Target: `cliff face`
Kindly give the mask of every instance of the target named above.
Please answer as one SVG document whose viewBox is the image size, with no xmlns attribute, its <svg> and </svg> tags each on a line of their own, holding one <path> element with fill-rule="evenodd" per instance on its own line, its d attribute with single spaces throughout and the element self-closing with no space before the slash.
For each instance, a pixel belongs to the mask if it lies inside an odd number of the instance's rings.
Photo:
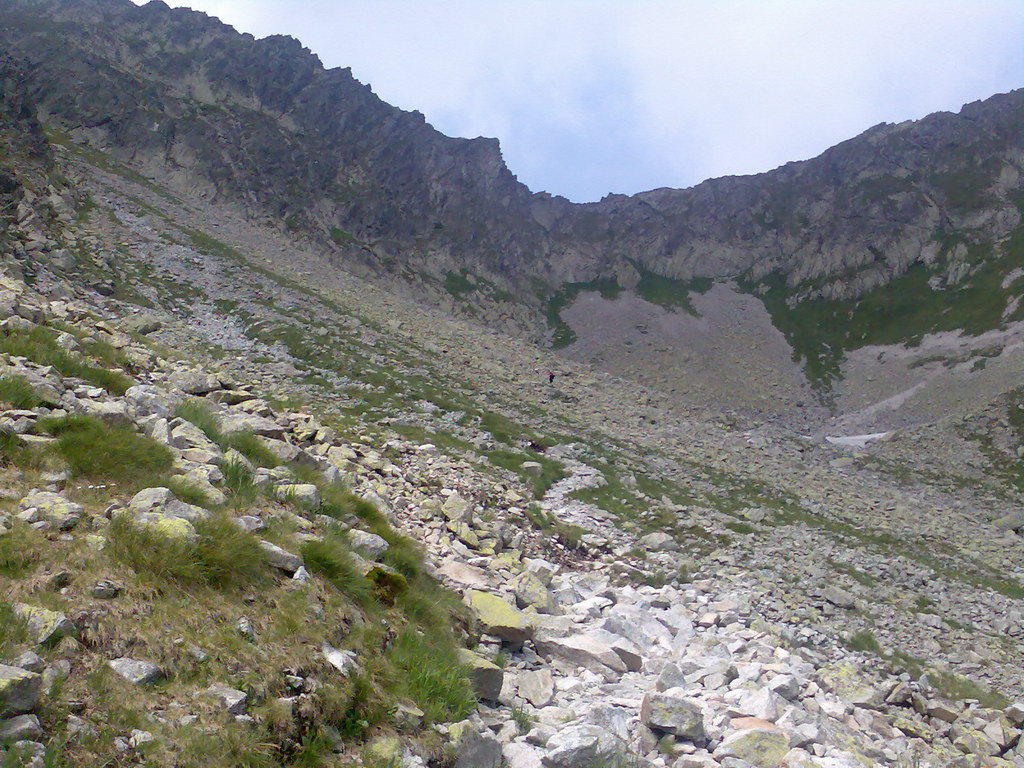
<svg viewBox="0 0 1024 768">
<path fill-rule="evenodd" d="M 14 240 L 25 234 L 24 230 L 34 224 L 45 226 L 46 220 L 35 221 L 41 213 L 46 214 L 46 205 L 31 205 L 46 190 L 53 167 L 53 160 L 43 130 L 37 119 L 26 89 L 25 73 L 9 58 L 0 54 L 0 245 L 5 247 Z"/>
<path fill-rule="evenodd" d="M 400 276 L 412 284 L 466 270 L 511 290 L 523 302 L 537 306 L 537 288 L 550 297 L 563 283 L 613 277 L 622 288 L 635 286 L 643 270 L 666 278 L 735 277 L 756 292 L 764 279 L 786 287 L 788 301 L 856 298 L 897 278 L 917 262 L 928 266 L 935 289 L 962 283 L 1021 222 L 1015 199 L 1024 188 L 1024 90 L 966 106 L 959 114 L 939 113 L 916 122 L 878 126 L 813 158 L 755 176 L 714 179 L 687 190 L 660 189 L 584 205 L 528 191 L 505 166 L 496 140 L 445 138 L 419 115 L 388 106 L 345 70 L 328 70 L 295 40 L 277 36 L 258 41 L 200 13 L 170 9 L 159 1 L 138 8 L 127 0 L 9 0 L 0 18 L 0 42 L 27 65 L 33 97 L 44 120 L 181 188 L 242 205 L 251 216 L 267 219 L 333 249 L 348 268 Z"/>
</svg>

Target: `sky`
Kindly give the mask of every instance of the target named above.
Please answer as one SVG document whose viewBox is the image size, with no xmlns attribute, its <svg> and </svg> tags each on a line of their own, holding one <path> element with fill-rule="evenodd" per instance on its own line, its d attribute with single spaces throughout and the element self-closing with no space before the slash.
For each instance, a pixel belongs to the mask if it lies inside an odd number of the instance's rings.
<svg viewBox="0 0 1024 768">
<path fill-rule="evenodd" d="M 168 0 L 168 4 L 204 11 L 255 37 L 284 33 L 298 38 L 329 67 L 352 67 L 353 75 L 390 104 L 422 112 L 433 126 L 449 136 L 500 138 L 505 163 L 529 187 L 581 202 L 596 200 L 609 193 L 633 193 L 659 187 L 687 187 L 711 177 L 762 172 L 793 160 L 806 159 L 881 122 L 914 119 L 1024 86 L 1024 0 L 186 0 Z"/>
</svg>

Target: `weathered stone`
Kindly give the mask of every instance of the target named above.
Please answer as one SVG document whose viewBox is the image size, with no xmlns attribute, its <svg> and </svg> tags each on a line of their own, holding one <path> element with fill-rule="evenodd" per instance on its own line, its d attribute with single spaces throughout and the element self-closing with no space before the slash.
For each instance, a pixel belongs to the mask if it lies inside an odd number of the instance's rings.
<svg viewBox="0 0 1024 768">
<path fill-rule="evenodd" d="M 679 549 L 679 545 L 671 535 L 661 532 L 653 532 L 640 538 L 637 543 L 639 547 L 649 552 L 675 551 Z"/>
<path fill-rule="evenodd" d="M 213 685 L 205 691 L 206 695 L 215 700 L 220 707 L 229 714 L 235 715 L 239 715 L 245 712 L 248 700 L 248 696 L 245 692 L 222 685 Z"/>
<path fill-rule="evenodd" d="M 0 664 L 0 717 L 7 717 L 31 712 L 37 705 L 41 694 L 42 680 L 40 675 L 23 669 Z"/>
<path fill-rule="evenodd" d="M 383 537 L 357 529 L 352 529 L 346 532 L 346 537 L 350 546 L 366 558 L 376 561 L 389 549 L 389 544 Z"/>
<path fill-rule="evenodd" d="M 855 597 L 848 592 L 838 587 L 830 585 L 824 588 L 821 593 L 823 598 L 834 605 L 841 608 L 848 609 L 853 608 L 855 604 Z"/>
<path fill-rule="evenodd" d="M 518 695 L 537 708 L 548 706 L 554 699 L 554 693 L 555 689 L 553 676 L 548 669 L 522 671 L 517 677 L 517 685 Z"/>
<path fill-rule="evenodd" d="M 15 614 L 25 621 L 28 627 L 30 637 L 36 643 L 42 645 L 50 645 L 54 644 L 64 637 L 75 634 L 77 629 L 74 623 L 62 613 L 18 602 L 14 607 Z"/>
<path fill-rule="evenodd" d="M 520 643 L 529 638 L 532 632 L 532 628 L 527 618 L 519 611 L 500 598 L 487 592 L 473 590 L 470 594 L 470 605 L 475 612 L 482 628 L 487 634 L 493 635 L 513 643 Z"/>
<path fill-rule="evenodd" d="M 151 314 L 146 312 L 142 312 L 123 319 L 121 322 L 122 327 L 129 333 L 136 333 L 142 335 L 148 335 L 162 328 L 162 321 Z"/>
<path fill-rule="evenodd" d="M 43 520 L 60 530 L 68 530 L 74 527 L 81 518 L 83 510 L 82 506 L 69 501 L 59 494 L 47 491 L 34 490 L 20 501 L 19 506 L 21 512 L 20 517 L 28 522 L 35 522 Z"/>
<path fill-rule="evenodd" d="M 216 377 L 197 370 L 179 370 L 171 375 L 168 379 L 168 384 L 174 388 L 193 395 L 204 395 L 221 388 L 221 384 Z"/>
<path fill-rule="evenodd" d="M 470 720 L 455 724 L 450 727 L 450 736 L 454 735 L 454 750 L 456 754 L 454 768 L 480 768 L 486 766 L 500 766 L 502 759 L 502 749 L 500 743 L 483 723 Z"/>
<path fill-rule="evenodd" d="M 295 573 L 299 568 L 303 566 L 303 559 L 298 555 L 291 553 L 272 543 L 261 539 L 258 544 L 266 556 L 270 565 L 281 570 L 290 575 Z"/>
<path fill-rule="evenodd" d="M 567 726 L 555 734 L 547 743 L 548 752 L 543 758 L 543 764 L 549 768 L 587 768 L 600 765 L 604 768 L 623 768 L 629 763 L 625 744 L 606 729 L 589 724 Z"/>
<path fill-rule="evenodd" d="M 134 685 L 143 685 L 155 682 L 163 677 L 162 670 L 156 664 L 142 660 L 124 657 L 108 661 L 106 665 L 125 680 Z"/>
<path fill-rule="evenodd" d="M 623 674 L 628 669 L 616 652 L 608 645 L 585 635 L 576 635 L 568 637 L 558 638 L 545 636 L 535 639 L 535 646 L 539 654 L 561 659 L 599 673 L 610 671 Z"/>
<path fill-rule="evenodd" d="M 512 579 L 509 586 L 515 596 L 518 607 L 523 608 L 532 607 L 540 613 L 556 613 L 558 608 L 558 603 L 553 594 L 536 575 L 528 571 L 524 571 Z"/>
<path fill-rule="evenodd" d="M 349 650 L 339 650 L 330 645 L 325 643 L 322 648 L 322 652 L 325 660 L 346 677 L 357 667 L 356 657 L 355 653 Z"/>
<path fill-rule="evenodd" d="M 460 662 L 470 669 L 470 678 L 474 689 L 479 699 L 487 701 L 497 701 L 503 685 L 504 671 L 483 656 L 468 649 L 459 649 L 458 656 Z"/>
<path fill-rule="evenodd" d="M 442 506 L 442 512 L 449 521 L 456 522 L 468 522 L 471 517 L 471 507 L 470 503 L 457 494 L 453 494 L 447 498 Z"/>
<path fill-rule="evenodd" d="M 705 738 L 704 719 L 699 704 L 687 695 L 683 688 L 673 688 L 662 692 L 648 692 L 643 699 L 640 716 L 643 723 L 649 727 L 672 734 L 680 738 L 694 742 L 702 742 Z"/>
<path fill-rule="evenodd" d="M 275 496 L 280 500 L 293 502 L 309 508 L 315 508 L 319 506 L 320 502 L 320 495 L 319 490 L 316 485 L 310 484 L 286 484 L 277 486 L 274 489 Z"/>
<path fill-rule="evenodd" d="M 6 744 L 26 740 L 37 740 L 43 736 L 43 730 L 37 716 L 29 714 L 22 714 L 6 720 L 0 720 L 0 744 Z"/>
<path fill-rule="evenodd" d="M 757 768 L 780 768 L 790 748 L 789 741 L 785 733 L 776 729 L 748 729 L 728 735 L 714 752 L 714 757 L 719 760 L 730 758 L 737 758 Z"/>
</svg>

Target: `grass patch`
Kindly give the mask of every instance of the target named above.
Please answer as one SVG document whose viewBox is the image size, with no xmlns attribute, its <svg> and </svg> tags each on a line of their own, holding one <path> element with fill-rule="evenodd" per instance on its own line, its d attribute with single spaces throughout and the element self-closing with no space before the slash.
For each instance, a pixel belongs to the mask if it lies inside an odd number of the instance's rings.
<svg viewBox="0 0 1024 768">
<path fill-rule="evenodd" d="M 107 390 L 113 394 L 122 395 L 132 385 L 132 381 L 120 371 L 107 369 L 93 364 L 82 355 L 62 349 L 56 342 L 57 333 L 40 325 L 28 330 L 9 328 L 0 331 L 0 352 L 26 358 L 38 364 L 51 366 L 64 377 L 81 379 Z M 96 344 L 92 348 L 99 351 L 102 345 Z"/>
<path fill-rule="evenodd" d="M 27 625 L 21 618 L 16 615 L 11 605 L 6 602 L 0 600 L 0 659 L 7 660 L 16 655 L 19 649 L 29 642 L 29 635 Z"/>
<path fill-rule="evenodd" d="M 10 578 L 19 578 L 31 572 L 39 562 L 41 549 L 46 546 L 45 538 L 38 532 L 25 523 L 19 520 L 14 520 L 9 531 L 0 536 L 0 575 Z"/>
<path fill-rule="evenodd" d="M 876 583 L 874 578 L 860 570 L 846 563 L 840 562 L 829 558 L 826 562 L 836 571 L 846 575 L 863 585 L 873 587 Z M 920 600 L 925 598 L 917 598 Z"/>
<path fill-rule="evenodd" d="M 373 583 L 361 575 L 356 566 L 346 541 L 338 532 L 329 534 L 319 541 L 308 541 L 303 544 L 301 552 L 305 565 L 311 572 L 321 575 L 339 592 L 349 600 L 365 609 L 372 609 L 376 604 Z"/>
<path fill-rule="evenodd" d="M 711 289 L 713 282 L 711 278 L 694 278 L 690 280 L 683 280 L 662 276 L 641 267 L 638 263 L 630 261 L 641 277 L 634 291 L 643 299 L 671 311 L 680 309 L 694 316 L 698 314 L 690 298 L 690 292 L 704 294 Z"/>
<path fill-rule="evenodd" d="M 531 455 L 502 450 L 495 450 L 486 453 L 488 460 L 495 465 L 515 472 L 521 476 L 525 483 L 532 488 L 534 495 L 538 498 L 542 498 L 553 485 L 568 476 L 561 463 L 541 455 Z M 535 462 L 541 465 L 541 471 L 539 475 L 522 469 L 525 462 Z"/>
<path fill-rule="evenodd" d="M 197 398 L 192 397 L 180 402 L 175 411 L 175 415 L 191 423 L 199 429 L 213 442 L 219 445 L 224 443 L 224 437 L 221 432 L 219 421 L 209 404 Z"/>
<path fill-rule="evenodd" d="M 32 409 L 42 404 L 43 400 L 38 395 L 28 380 L 22 376 L 11 374 L 0 377 L 0 401 L 16 409 Z"/>
<path fill-rule="evenodd" d="M 810 299 L 790 305 L 799 295 L 799 289 L 788 286 L 780 272 L 772 273 L 758 282 L 741 281 L 742 288 L 760 297 L 771 315 L 773 324 L 783 333 L 793 349 L 793 360 L 803 363 L 807 377 L 820 393 L 827 394 L 840 375 L 840 366 L 847 352 L 869 345 L 918 343 L 925 334 L 960 329 L 969 335 L 975 336 L 1003 325 L 1003 313 L 1014 293 L 1021 293 L 1018 283 L 1003 289 L 1002 280 L 1011 270 L 1024 265 L 1024 228 L 1023 224 L 1002 244 L 968 242 L 959 235 L 945 235 L 939 239 L 944 254 L 938 266 L 933 269 L 919 263 L 858 298 L 846 300 Z M 960 243 L 967 246 L 965 261 L 971 269 L 968 277 L 958 284 L 934 291 L 928 281 L 947 266 L 949 257 Z M 1024 214 L 1024 195 L 1015 200 Z"/>
<path fill-rule="evenodd" d="M 387 661 L 398 675 L 399 688 L 423 710 L 428 720 L 432 722 L 445 722 L 461 720 L 469 715 L 476 707 L 476 700 L 470 683 L 468 670 L 459 663 L 454 646 L 449 638 L 437 639 L 412 627 L 407 627 L 400 631 L 386 654 Z"/>
<path fill-rule="evenodd" d="M 169 583 L 187 587 L 200 585 L 223 589 L 235 588 L 263 582 L 269 575 L 266 557 L 255 536 L 241 528 L 227 515 L 217 514 L 193 524 L 198 535 L 194 542 L 182 537 L 167 536 L 149 527 L 136 525 L 126 514 L 115 516 L 110 525 L 106 550 L 112 559 L 159 583 Z"/>
<path fill-rule="evenodd" d="M 106 424 L 89 416 L 73 415 L 41 419 L 38 426 L 41 430 L 57 437 L 53 450 L 64 459 L 74 475 L 92 480 L 102 480 L 123 484 L 131 488 L 150 487 L 161 483 L 173 467 L 173 455 L 166 446 L 125 426 Z"/>
</svg>

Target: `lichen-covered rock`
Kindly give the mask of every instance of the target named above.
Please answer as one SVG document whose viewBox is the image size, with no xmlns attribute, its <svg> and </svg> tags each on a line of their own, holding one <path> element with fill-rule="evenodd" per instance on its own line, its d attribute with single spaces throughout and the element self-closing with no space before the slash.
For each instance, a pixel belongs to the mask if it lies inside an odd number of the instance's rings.
<svg viewBox="0 0 1024 768">
<path fill-rule="evenodd" d="M 644 697 L 641 708 L 641 721 L 649 727 L 672 734 L 682 739 L 694 742 L 699 742 L 705 740 L 705 728 L 703 715 L 699 704 L 688 696 L 683 688 L 672 688 L 662 692 L 648 692 Z"/>
<path fill-rule="evenodd" d="M 553 594 L 536 575 L 528 571 L 524 571 L 512 579 L 509 586 L 515 596 L 518 607 L 523 608 L 532 607 L 540 613 L 552 614 L 558 611 L 558 602 Z"/>
<path fill-rule="evenodd" d="M 34 490 L 21 500 L 19 504 L 19 518 L 31 523 L 44 521 L 61 530 L 68 530 L 74 527 L 82 517 L 83 507 L 68 500 L 59 494 L 54 492 Z"/>
<path fill-rule="evenodd" d="M 532 635 L 532 628 L 526 616 L 504 600 L 490 593 L 474 590 L 470 594 L 470 605 L 475 612 L 484 632 L 512 643 L 518 643 L 526 640 Z"/>
<path fill-rule="evenodd" d="M 726 737 L 714 753 L 715 758 L 720 760 L 731 757 L 740 759 L 757 768 L 777 768 L 781 766 L 790 748 L 789 740 L 785 733 L 776 729 L 749 729 L 733 733 Z"/>
<path fill-rule="evenodd" d="M 31 640 L 40 645 L 51 645 L 57 643 L 60 639 L 75 634 L 77 629 L 73 621 L 62 613 L 22 603 L 14 604 L 14 612 L 27 624 Z"/>
<path fill-rule="evenodd" d="M 557 732 L 547 743 L 548 752 L 543 758 L 543 765 L 549 768 L 589 768 L 593 766 L 602 766 L 602 768 L 625 768 L 629 763 L 626 745 L 608 729 L 589 724 L 580 724 L 567 727 Z"/>
<path fill-rule="evenodd" d="M 458 653 L 459 661 L 469 669 L 471 682 L 478 698 L 487 701 L 497 701 L 503 685 L 504 673 L 501 668 L 479 654 L 469 649 L 459 649 Z"/>
<path fill-rule="evenodd" d="M 20 668 L 0 664 L 0 717 L 8 717 L 28 713 L 34 710 L 38 703 L 42 686 L 42 679 L 40 675 Z"/>
<path fill-rule="evenodd" d="M 0 744 L 6 744 L 26 740 L 37 740 L 43 736 L 43 731 L 37 716 L 29 714 L 23 714 L 4 720 L 0 720 Z"/>
</svg>

